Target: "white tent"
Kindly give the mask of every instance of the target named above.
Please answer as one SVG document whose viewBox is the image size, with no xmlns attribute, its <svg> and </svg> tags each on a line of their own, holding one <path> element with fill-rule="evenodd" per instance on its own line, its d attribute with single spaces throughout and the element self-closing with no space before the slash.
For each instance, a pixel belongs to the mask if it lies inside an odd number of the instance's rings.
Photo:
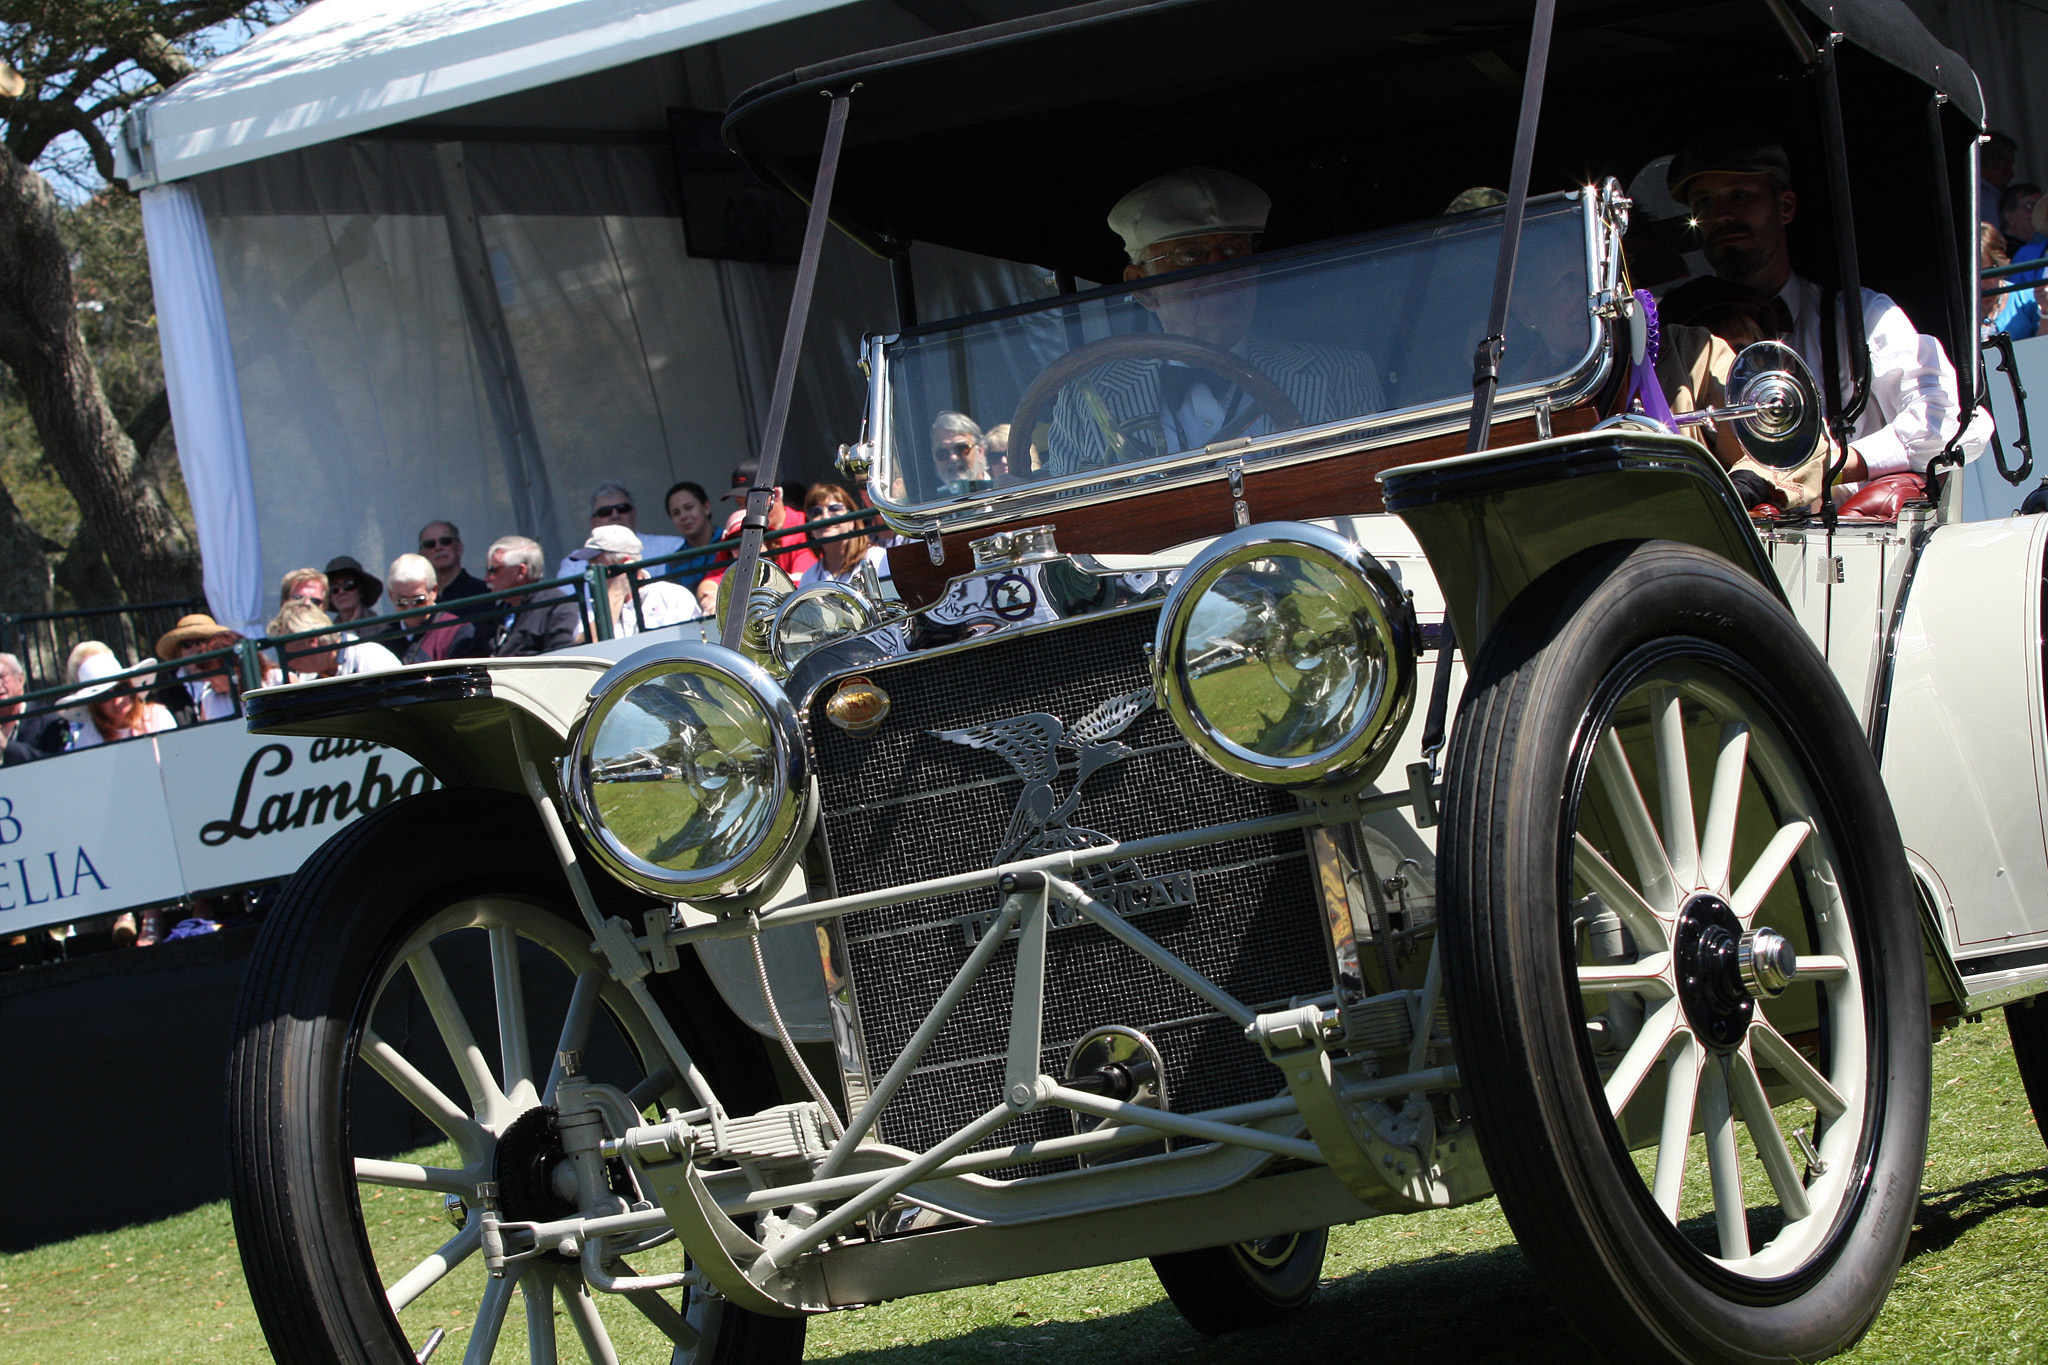
<svg viewBox="0 0 2048 1365">
<path fill-rule="evenodd" d="M 1007 0 L 321 0 L 133 113 L 120 144 L 121 172 L 142 196 L 172 408 L 215 614 L 249 632 L 276 608 L 275 585 L 286 569 L 351 553 L 378 575 L 430 518 L 462 527 L 468 568 L 480 574 L 487 542 L 514 531 L 540 539 L 551 559 L 582 541 L 593 486 L 614 479 L 634 489 L 642 532 L 669 532 L 661 497 L 673 481 L 695 480 L 720 498 L 735 463 L 756 453 L 793 267 L 689 250 L 722 207 L 797 221 L 801 207 L 782 199 L 693 201 L 678 168 L 717 160 L 716 111 L 755 81 L 832 56 L 1058 6 Z M 886 265 L 831 235 L 785 459 L 791 477 L 830 477 L 830 452 L 858 432 L 860 382 L 852 364 L 860 334 L 897 324 Z M 971 311 L 1050 291 L 1043 273 L 919 247 L 913 264 L 920 306 L 932 317 Z M 1001 188 L 962 183 L 963 195 L 996 194 Z"/>
</svg>

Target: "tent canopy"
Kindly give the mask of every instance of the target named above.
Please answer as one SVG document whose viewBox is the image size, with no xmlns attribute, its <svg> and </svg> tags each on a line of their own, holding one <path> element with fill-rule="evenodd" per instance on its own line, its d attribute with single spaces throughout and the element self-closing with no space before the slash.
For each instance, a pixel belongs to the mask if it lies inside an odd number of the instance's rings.
<svg viewBox="0 0 2048 1365">
<path fill-rule="evenodd" d="M 1532 8 L 1527 0 L 1445 0 L 1421 10 L 1399 0 L 1103 0 L 1079 7 L 835 60 L 789 73 L 743 94 L 727 116 L 726 139 L 764 179 L 803 197 L 813 180 L 828 91 L 856 84 L 834 220 L 872 250 L 892 255 L 914 240 L 1060 267 L 1086 279 L 1114 279 L 1123 258 L 1102 217 L 1123 191 L 1151 176 L 1201 162 L 1243 173 L 1269 191 L 1276 205 L 1266 244 L 1276 247 L 1430 217 L 1465 187 L 1505 183 Z M 1792 15 L 1757 0 L 1661 0 L 1620 7 L 1603 0 L 1562 0 L 1534 183 L 1556 189 L 1606 174 L 1628 175 L 1716 120 L 1744 114 L 1795 125 L 1784 76 L 1801 65 L 1786 28 Z M 1869 84 L 1874 99 L 1893 103 L 1900 83 L 1943 92 L 1972 126 L 1982 119 L 1981 95 L 1966 63 L 1933 40 L 1899 0 L 1812 1 L 1806 20 L 1808 50 L 1828 28 L 1845 33 L 1863 61 L 1890 74 Z M 957 177 L 1008 191 L 959 196 Z"/>
<path fill-rule="evenodd" d="M 180 83 L 130 120 L 117 152 L 119 172 L 136 190 L 299 149 L 623 65 L 652 53 L 682 49 L 846 4 L 851 0 L 440 0 L 432 5 L 386 0 L 321 0 Z"/>
</svg>

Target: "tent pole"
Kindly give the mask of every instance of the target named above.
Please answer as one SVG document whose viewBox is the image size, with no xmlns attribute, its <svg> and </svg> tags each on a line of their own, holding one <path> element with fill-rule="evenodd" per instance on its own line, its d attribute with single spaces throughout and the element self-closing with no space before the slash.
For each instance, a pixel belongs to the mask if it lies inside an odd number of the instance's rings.
<svg viewBox="0 0 2048 1365">
<path fill-rule="evenodd" d="M 1486 333 L 1474 354 L 1473 397 L 1466 452 L 1477 452 L 1486 448 L 1505 344 L 1504 329 L 1517 261 L 1555 13 L 1555 0 L 1538 0 L 1524 82 L 1500 248 Z"/>
<path fill-rule="evenodd" d="M 737 651 L 761 558 L 768 511 L 775 488 L 792 400 L 797 368 L 815 284 L 852 90 L 829 94 L 832 102 L 808 216 L 800 261 L 769 408 L 755 484 L 749 489 L 742 525 L 742 540 L 735 562 L 727 571 L 737 576 L 728 600 L 727 618 L 720 623 L 722 645 Z"/>
</svg>

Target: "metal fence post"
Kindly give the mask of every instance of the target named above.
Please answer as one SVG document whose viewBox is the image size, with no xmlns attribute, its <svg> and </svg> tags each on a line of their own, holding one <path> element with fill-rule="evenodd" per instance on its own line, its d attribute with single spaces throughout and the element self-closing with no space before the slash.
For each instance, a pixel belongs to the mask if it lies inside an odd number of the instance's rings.
<svg viewBox="0 0 2048 1365">
<path fill-rule="evenodd" d="M 243 639 L 235 646 L 244 690 L 256 689 L 262 686 L 262 671 L 259 642 L 255 640 Z"/>
<path fill-rule="evenodd" d="M 614 636 L 613 623 L 610 615 L 606 567 L 593 561 L 585 571 L 585 590 L 593 624 L 594 637 L 598 640 L 611 640 Z"/>
</svg>

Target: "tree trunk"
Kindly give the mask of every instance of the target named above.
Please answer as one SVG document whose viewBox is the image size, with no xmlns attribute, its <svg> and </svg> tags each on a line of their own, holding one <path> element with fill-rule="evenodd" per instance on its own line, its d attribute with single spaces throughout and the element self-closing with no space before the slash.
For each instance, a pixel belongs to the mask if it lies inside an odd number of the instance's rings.
<svg viewBox="0 0 2048 1365">
<path fill-rule="evenodd" d="M 60 547 L 34 531 L 25 520 L 7 490 L 0 486 L 0 612 L 19 614 L 48 611 L 52 604 L 52 574 L 48 555 Z"/>
<path fill-rule="evenodd" d="M 134 444 L 112 414 L 77 322 L 68 253 L 58 229 L 55 198 L 46 181 L 0 144 L 0 360 L 16 375 L 47 459 L 79 506 L 81 516 L 131 602 L 193 597 L 199 592 L 198 556 L 173 514 L 144 475 Z"/>
</svg>

